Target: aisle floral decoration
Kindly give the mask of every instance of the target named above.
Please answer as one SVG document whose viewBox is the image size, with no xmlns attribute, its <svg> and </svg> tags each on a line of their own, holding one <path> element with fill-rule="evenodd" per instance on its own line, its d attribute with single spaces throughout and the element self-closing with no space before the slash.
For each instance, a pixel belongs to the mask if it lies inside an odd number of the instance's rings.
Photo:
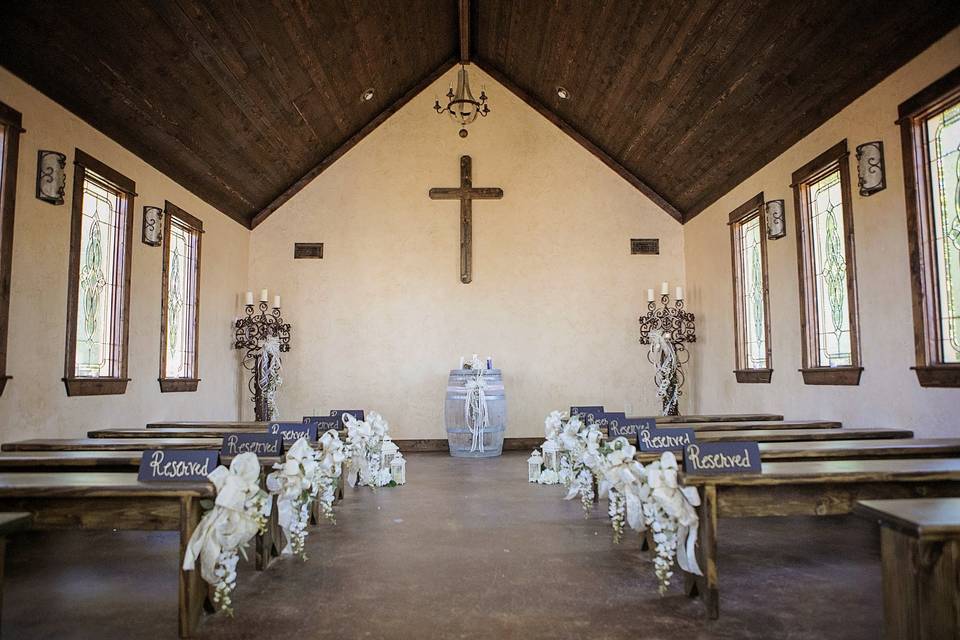
<svg viewBox="0 0 960 640">
<path fill-rule="evenodd" d="M 322 435 L 319 441 L 320 448 L 318 466 L 318 479 L 319 489 L 317 497 L 321 512 L 326 519 L 336 525 L 336 518 L 332 506 L 335 499 L 342 471 L 342 466 L 346 458 L 346 451 L 337 431 L 329 430 Z"/>
<path fill-rule="evenodd" d="M 236 586 L 237 575 L 236 568 L 241 552 L 246 559 L 246 546 L 257 533 L 263 533 L 271 510 L 271 501 L 267 493 L 260 488 L 260 462 L 255 454 L 248 452 L 235 457 L 228 468 L 222 465 L 217 467 L 208 477 L 216 488 L 217 495 L 211 509 L 206 512 L 189 540 L 184 556 L 183 569 L 187 571 L 193 570 L 199 557 L 202 578 L 214 587 L 213 601 L 229 615 L 233 615 L 231 595 Z"/>
<path fill-rule="evenodd" d="M 381 469 L 381 456 L 384 439 L 389 434 L 389 424 L 380 414 L 370 411 L 363 422 L 346 413 L 343 418 L 347 431 L 346 446 L 349 463 L 347 481 L 350 486 L 365 486 L 378 487 L 388 485 L 391 481 L 390 470 L 387 468 Z"/>
</svg>

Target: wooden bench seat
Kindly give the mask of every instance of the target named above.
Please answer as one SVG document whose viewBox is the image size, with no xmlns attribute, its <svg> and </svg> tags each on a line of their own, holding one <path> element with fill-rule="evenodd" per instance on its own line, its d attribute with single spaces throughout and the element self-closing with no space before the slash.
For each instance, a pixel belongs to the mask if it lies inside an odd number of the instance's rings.
<svg viewBox="0 0 960 640">
<path fill-rule="evenodd" d="M 270 422 L 264 421 L 180 421 L 176 422 L 156 422 L 145 424 L 146 428 L 166 428 L 189 427 L 215 427 L 226 428 L 234 430 L 253 429 L 259 429 L 264 427 Z"/>
<path fill-rule="evenodd" d="M 881 554 L 883 571 L 884 635 L 885 640 L 917 640 L 929 638 L 960 638 L 960 523 L 960 498 L 930 498 L 926 499 L 870 500 L 859 502 L 854 512 L 879 523 L 881 530 Z"/>
<path fill-rule="evenodd" d="M 960 438 L 924 439 L 901 438 L 897 439 L 804 441 L 796 442 L 760 442 L 759 447 L 762 461 L 772 461 L 833 460 L 882 458 L 911 458 L 960 457 Z M 645 464 L 658 460 L 661 454 L 638 452 L 635 457 L 639 461 Z M 683 452 L 679 450 L 674 452 L 678 460 L 682 460 Z"/>
<path fill-rule="evenodd" d="M 0 447 L 0 451 L 140 451 L 147 449 L 156 448 L 204 449 L 219 448 L 219 442 L 210 438 L 160 438 L 156 439 L 144 438 L 125 438 L 115 439 L 99 438 L 95 439 L 83 438 L 73 439 L 32 439 L 3 443 Z"/>
<path fill-rule="evenodd" d="M 705 576 L 700 577 L 688 576 L 688 592 L 703 597 L 709 617 L 716 618 L 719 614 L 719 588 L 717 558 L 717 518 L 722 517 L 750 517 L 847 514 L 852 511 L 857 501 L 863 499 L 912 498 L 920 496 L 939 497 L 960 497 L 960 459 L 898 459 L 780 462 L 763 462 L 761 474 L 701 476 L 682 475 L 681 481 L 688 486 L 698 487 L 701 496 L 699 532 L 698 562 Z"/>
<path fill-rule="evenodd" d="M 746 421 L 783 421 L 785 416 L 777 414 L 771 414 L 757 413 L 755 414 L 729 414 L 695 415 L 656 416 L 657 423 L 683 422 L 688 423 L 723 422 Z"/>
<path fill-rule="evenodd" d="M 913 438 L 912 430 L 899 429 L 839 428 L 841 429 L 794 429 L 772 430 L 738 431 L 705 431 L 696 433 L 697 440 L 712 442 L 732 441 L 783 442 L 841 440 L 886 439 L 897 438 Z"/>
<path fill-rule="evenodd" d="M 748 422 L 712 422 L 692 423 L 676 422 L 657 424 L 657 428 L 661 429 L 680 428 L 689 428 L 697 432 L 706 431 L 746 431 L 769 430 L 800 429 L 835 429 L 843 427 L 840 421 L 819 421 L 770 421 Z"/>
<path fill-rule="evenodd" d="M 112 428 L 91 430 L 86 434 L 90 438 L 214 438 L 220 439 L 225 435 L 236 433 L 266 433 L 269 428 L 265 425 L 255 429 L 251 428 L 241 429 L 226 427 L 181 427 L 159 428 Z M 341 429 L 340 433 L 342 438 L 346 438 L 346 429 Z"/>
<path fill-rule="evenodd" d="M 186 546 L 202 515 L 200 501 L 216 497 L 213 483 L 140 483 L 135 473 L 20 473 L 0 472 L 0 510 L 31 513 L 30 530 L 94 529 L 113 530 L 171 530 L 180 532 L 180 550 L 177 568 L 179 575 L 179 637 L 189 637 L 194 634 L 208 593 L 208 586 L 202 579 L 198 570 L 187 572 L 181 569 Z"/>
</svg>

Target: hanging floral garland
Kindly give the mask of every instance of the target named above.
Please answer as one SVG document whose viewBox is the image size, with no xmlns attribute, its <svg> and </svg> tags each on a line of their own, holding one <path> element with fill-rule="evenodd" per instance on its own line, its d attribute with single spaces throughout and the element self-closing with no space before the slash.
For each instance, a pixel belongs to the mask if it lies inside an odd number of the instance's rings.
<svg viewBox="0 0 960 640">
<path fill-rule="evenodd" d="M 246 556 L 246 546 L 257 533 L 263 533 L 271 510 L 271 499 L 261 488 L 259 482 L 261 467 L 256 454 L 247 452 L 235 457 L 229 467 L 218 466 L 208 477 L 217 489 L 217 496 L 211 509 L 205 513 L 190 539 L 185 550 L 183 566 L 184 571 L 194 570 L 196 561 L 199 557 L 201 575 L 206 582 L 214 587 L 213 601 L 229 615 L 233 615 L 231 595 L 236 586 L 237 575 L 236 570 L 239 554 Z"/>
<path fill-rule="evenodd" d="M 347 480 L 349 486 L 365 486 L 378 487 L 388 485 L 392 479 L 388 468 L 381 469 L 381 457 L 384 441 L 389 432 L 389 426 L 379 413 L 369 412 L 364 421 L 359 421 L 349 414 L 344 414 L 343 420 L 347 430 L 346 448 L 349 461 Z"/>
</svg>

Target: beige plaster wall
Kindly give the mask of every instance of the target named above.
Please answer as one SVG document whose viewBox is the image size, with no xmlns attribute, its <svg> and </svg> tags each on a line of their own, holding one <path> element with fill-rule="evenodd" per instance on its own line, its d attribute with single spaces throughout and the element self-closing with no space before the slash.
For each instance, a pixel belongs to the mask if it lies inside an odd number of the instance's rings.
<svg viewBox="0 0 960 640">
<path fill-rule="evenodd" d="M 899 129 L 895 124 L 898 104 L 954 68 L 960 60 L 960 31 L 956 29 L 713 204 L 685 226 L 685 255 L 692 307 L 698 315 L 698 342 L 693 352 L 692 372 L 694 409 L 701 412 L 782 411 L 790 418 L 837 418 L 852 426 L 913 427 L 919 435 L 956 435 L 960 390 L 920 388 L 913 371 L 914 353 L 902 163 Z M 859 387 L 821 387 L 804 385 L 798 369 L 801 365 L 796 233 L 792 192 L 789 186 L 792 172 L 845 137 L 851 152 L 854 222 L 859 293 L 863 375 Z M 737 384 L 733 375 L 734 361 L 730 243 L 727 222 L 729 212 L 762 190 L 767 200 L 786 200 L 788 236 L 768 243 L 773 375 L 771 384 Z M 857 194 L 854 149 L 860 143 L 879 139 L 884 142 L 887 182 L 886 190 L 866 198 Z"/>
<path fill-rule="evenodd" d="M 656 411 L 650 367 L 638 342 L 638 316 L 645 307 L 647 287 L 683 283 L 683 239 L 680 225 L 558 129 L 475 67 L 470 67 L 473 87 L 485 84 L 493 113 L 471 127 L 468 139 L 459 138 L 453 122 L 430 111 L 436 95 L 444 95 L 455 71 L 424 91 L 252 232 L 250 289 L 268 288 L 283 295 L 285 314 L 294 327 L 292 351 L 284 358 L 285 380 L 279 399 L 282 415 L 293 417 L 346 405 L 380 410 L 400 438 L 442 438 L 445 380 L 461 354 L 492 355 L 504 372 L 509 412 L 508 437 L 542 435 L 544 415 L 577 402 L 601 402 L 613 410 Z M 460 154 L 472 155 L 474 186 L 502 186 L 505 199 L 474 203 L 474 282 L 466 286 L 459 282 L 459 211 L 457 202 L 428 200 L 429 187 L 458 185 Z M 629 255 L 630 237 L 660 237 L 660 257 Z M 325 242 L 324 260 L 293 260 L 293 243 Z"/>
<path fill-rule="evenodd" d="M 128 151 L 0 67 L 0 99 L 22 113 L 25 133 L 21 138 L 13 252 L 11 317 L 8 353 L 8 374 L 13 376 L 0 399 L 0 441 L 31 437 L 79 436 L 91 428 L 114 426 L 138 426 L 155 419 L 235 419 L 239 410 L 237 364 L 230 343 L 230 324 L 236 313 L 238 292 L 246 288 L 249 232 Z M 73 149 L 79 147 L 137 182 L 138 196 L 135 201 L 129 357 L 130 382 L 125 396 L 67 397 L 62 381 L 65 335 Z M 160 393 L 158 382 L 162 250 L 140 243 L 143 204 L 162 206 L 166 198 L 204 221 L 201 285 L 200 374 L 202 380 L 196 393 Z M 57 150 L 68 154 L 67 202 L 61 206 L 50 205 L 34 198 L 37 149 Z"/>
</svg>

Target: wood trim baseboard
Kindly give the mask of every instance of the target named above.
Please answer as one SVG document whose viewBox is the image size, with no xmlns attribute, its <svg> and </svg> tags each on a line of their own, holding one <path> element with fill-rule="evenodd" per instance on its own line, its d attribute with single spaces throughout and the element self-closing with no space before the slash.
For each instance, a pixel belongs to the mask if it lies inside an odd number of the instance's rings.
<svg viewBox="0 0 960 640">
<path fill-rule="evenodd" d="M 771 381 L 773 369 L 742 369 L 734 370 L 735 375 L 738 383 L 770 383 Z"/>
<path fill-rule="evenodd" d="M 198 385 L 201 379 L 197 378 L 158 378 L 161 392 L 165 393 L 172 392 L 193 392 L 197 391 Z"/>
<path fill-rule="evenodd" d="M 803 376 L 804 383 L 810 385 L 839 385 L 854 386 L 859 385 L 863 367 L 822 367 L 818 368 L 807 368 L 799 369 Z"/>
<path fill-rule="evenodd" d="M 916 373 L 920 386 L 924 387 L 945 388 L 949 388 L 960 387 L 960 364 L 942 364 L 944 365 L 922 366 L 911 367 Z"/>
<path fill-rule="evenodd" d="M 119 395 L 125 393 L 129 378 L 68 378 L 66 377 L 62 379 L 65 384 L 67 395 L 71 397 L 78 396 L 111 395 Z"/>
<path fill-rule="evenodd" d="M 393 441 L 400 449 L 402 453 L 415 452 L 449 452 L 448 440 L 445 438 L 441 439 L 394 439 Z M 531 450 L 540 446 L 544 439 L 540 437 L 528 437 L 526 438 L 505 438 L 503 447 L 503 451 Z"/>
</svg>

